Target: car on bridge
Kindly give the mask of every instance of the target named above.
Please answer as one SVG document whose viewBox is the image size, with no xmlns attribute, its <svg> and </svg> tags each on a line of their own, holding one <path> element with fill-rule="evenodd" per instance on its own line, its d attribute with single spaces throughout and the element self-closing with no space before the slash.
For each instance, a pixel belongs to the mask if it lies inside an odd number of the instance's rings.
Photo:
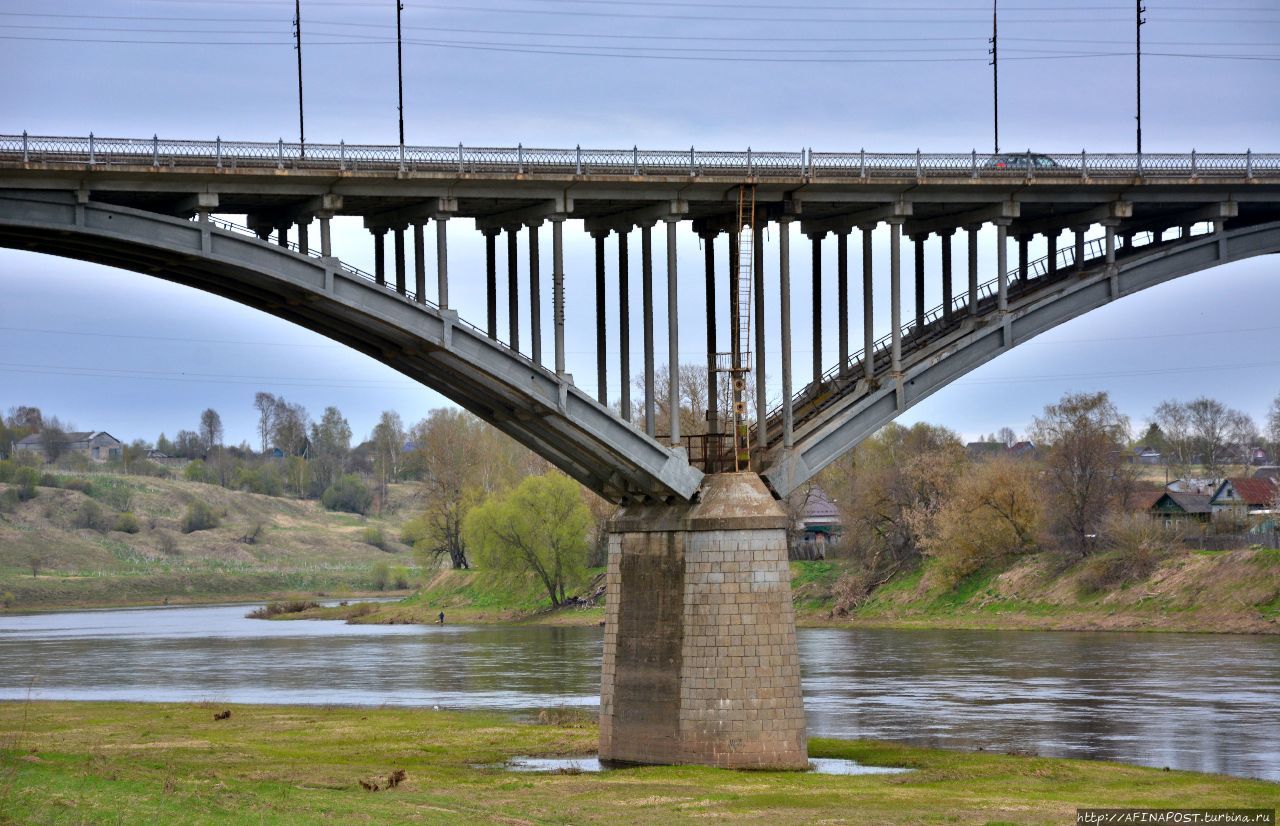
<svg viewBox="0 0 1280 826">
<path fill-rule="evenodd" d="M 1058 169 L 1059 165 L 1053 158 L 1047 155 L 1034 153 L 1017 153 L 1013 154 L 996 154 L 986 159 L 983 164 L 984 169 L 1012 171 L 1037 171 Z"/>
</svg>

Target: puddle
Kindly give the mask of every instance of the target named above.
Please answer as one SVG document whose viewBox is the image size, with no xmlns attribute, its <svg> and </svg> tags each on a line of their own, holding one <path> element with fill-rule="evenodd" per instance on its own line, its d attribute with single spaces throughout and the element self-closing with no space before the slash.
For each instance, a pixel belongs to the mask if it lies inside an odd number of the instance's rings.
<svg viewBox="0 0 1280 826">
<path fill-rule="evenodd" d="M 582 757 L 558 758 L 518 757 L 494 767 L 514 772 L 531 772 L 575 774 L 580 773 L 595 773 L 609 770 L 595 755 Z M 812 773 L 830 775 L 864 775 L 897 774 L 911 771 L 911 769 L 867 766 L 852 760 L 828 758 L 811 758 L 810 763 Z"/>
</svg>

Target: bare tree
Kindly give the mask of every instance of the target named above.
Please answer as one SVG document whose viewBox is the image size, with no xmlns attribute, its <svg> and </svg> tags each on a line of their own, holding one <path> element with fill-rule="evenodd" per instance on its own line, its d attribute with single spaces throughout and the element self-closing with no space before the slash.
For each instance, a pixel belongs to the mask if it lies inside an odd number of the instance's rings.
<svg viewBox="0 0 1280 826">
<path fill-rule="evenodd" d="M 208 408 L 200 415 L 199 434 L 204 453 L 209 453 L 217 446 L 221 444 L 223 437 L 223 428 L 220 416 L 214 409 Z"/>
<path fill-rule="evenodd" d="M 273 432 L 273 418 L 277 402 L 276 397 L 269 393 L 260 391 L 255 394 L 254 405 L 259 414 L 258 425 L 261 447 L 261 453 L 265 454 L 270 447 L 269 443 Z"/>
<path fill-rule="evenodd" d="M 1158 426 L 1164 437 L 1164 447 L 1163 456 L 1165 465 L 1173 471 L 1175 475 L 1184 478 L 1189 475 L 1194 455 L 1194 440 L 1192 430 L 1191 415 L 1186 405 L 1176 400 L 1166 400 L 1156 407 L 1152 417 L 1153 424 Z"/>
<path fill-rule="evenodd" d="M 349 424 L 336 407 L 328 406 L 322 415 L 320 422 L 312 425 L 310 431 L 311 450 L 310 455 L 313 468 L 314 489 L 321 492 L 335 482 L 344 471 L 351 448 L 350 444 L 352 432 Z"/>
<path fill-rule="evenodd" d="M 1267 427 L 1269 440 L 1271 444 L 1274 462 L 1280 462 L 1280 395 L 1276 396 L 1271 405 L 1268 415 L 1268 422 Z"/>
<path fill-rule="evenodd" d="M 1105 392 L 1067 394 L 1056 404 L 1046 406 L 1042 417 L 1036 417 L 1032 439 L 1039 445 L 1046 447 L 1045 468 L 1056 515 L 1061 528 L 1081 555 L 1087 554 L 1091 546 L 1090 537 L 1096 535 L 1108 510 L 1124 489 L 1123 461 L 1124 445 L 1129 441 L 1129 420 L 1118 411 Z"/>
<path fill-rule="evenodd" d="M 45 460 L 51 463 L 57 461 L 66 451 L 70 443 L 67 431 L 75 426 L 69 424 L 64 427 L 56 416 L 46 420 L 40 432 L 41 440 L 45 455 Z"/>
<path fill-rule="evenodd" d="M 1195 445 L 1200 455 L 1201 462 L 1213 477 L 1221 476 L 1226 458 L 1225 449 L 1227 443 L 1229 416 L 1231 411 L 1219 401 L 1204 396 L 1187 403 Z"/>
<path fill-rule="evenodd" d="M 405 435 L 405 431 L 399 414 L 392 411 L 384 411 L 374 429 L 371 439 L 374 445 L 374 470 L 378 486 L 379 498 L 379 509 L 385 506 L 389 483 L 399 479 Z"/>
<path fill-rule="evenodd" d="M 1260 437 L 1257 425 L 1249 414 L 1236 410 L 1228 410 L 1226 429 L 1228 442 L 1239 450 L 1239 457 L 1246 470 L 1246 475 L 1253 462 L 1253 449 L 1257 444 Z"/>
<path fill-rule="evenodd" d="M 1017 434 L 1010 428 L 1006 426 L 1001 428 L 997 435 L 997 440 L 1001 443 L 1010 448 L 1018 442 Z"/>
</svg>

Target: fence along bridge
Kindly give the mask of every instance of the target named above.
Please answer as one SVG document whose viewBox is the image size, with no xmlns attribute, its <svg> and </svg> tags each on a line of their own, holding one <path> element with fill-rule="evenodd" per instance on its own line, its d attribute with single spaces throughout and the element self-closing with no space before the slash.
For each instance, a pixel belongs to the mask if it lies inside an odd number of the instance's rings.
<svg viewBox="0 0 1280 826">
<path fill-rule="evenodd" d="M 688 500 L 703 474 L 733 457 L 719 400 L 712 393 L 706 413 L 712 440 L 692 468 L 677 419 L 668 433 L 657 433 L 652 229 L 665 223 L 669 353 L 678 353 L 676 232 L 686 223 L 704 240 L 708 371 L 717 365 L 716 238 L 726 233 L 729 272 L 753 274 L 752 297 L 756 397 L 752 401 L 751 464 L 781 497 L 918 400 L 1008 348 L 1110 300 L 1183 274 L 1277 249 L 1280 154 L 1127 154 L 754 152 L 438 147 L 29 136 L 0 135 L 0 244 L 95 260 L 187 283 L 265 309 L 355 347 L 438 390 L 520 440 L 601 494 L 617 502 Z M 628 244 L 635 229 L 640 233 L 645 390 L 636 408 L 643 425 L 633 428 L 628 347 L 633 317 L 624 285 L 616 335 L 605 329 L 605 239 L 616 236 L 620 283 L 628 283 Z M 487 319 L 473 327 L 449 308 L 447 221 L 472 218 L 486 241 Z M 792 387 L 791 224 L 811 240 L 814 307 L 807 321 L 815 355 L 809 384 Z M 579 219 L 596 241 L 595 305 L 566 302 L 562 231 L 569 219 Z M 568 313 L 593 314 L 597 334 L 596 397 L 578 390 L 565 368 L 563 331 Z M 372 274 L 339 262 L 332 249 L 328 222 L 337 215 L 361 217 L 372 236 L 376 265 Z M 838 365 L 822 365 L 822 237 L 837 236 Z M 762 234 L 770 222 L 779 233 L 782 339 L 766 342 Z M 890 232 L 890 333 L 874 339 L 872 232 L 885 223 Z M 553 353 L 548 364 L 542 348 L 540 226 L 552 225 Z M 862 350 L 850 351 L 848 238 L 862 234 Z M 782 401 L 770 407 L 763 378 L 766 355 L 776 345 L 782 354 Z M 609 410 L 607 349 L 621 342 L 621 419 Z M 997 226 L 997 273 L 977 272 L 978 228 Z M 498 330 L 498 237 L 505 233 L 509 328 Z M 901 305 L 902 236 L 913 246 L 915 312 Z M 520 231 L 527 237 L 529 306 L 522 315 L 516 278 Z M 740 239 L 742 186 L 750 186 L 755 199 L 754 239 Z M 429 296 L 423 228 L 436 222 L 435 288 Z M 953 276 L 952 241 L 957 231 L 968 235 L 966 280 Z M 1049 256 L 1027 261 L 1028 241 L 1038 234 L 1047 238 Z M 940 276 L 943 304 L 926 310 L 923 296 Z M 928 267 L 925 239 L 939 235 L 939 268 Z M 218 214 L 248 215 L 248 228 L 224 222 Z M 753 267 L 737 260 L 742 249 L 754 250 Z M 310 229 L 319 222 L 319 249 L 310 244 Z M 679 406 L 675 382 L 666 408 Z"/>
</svg>

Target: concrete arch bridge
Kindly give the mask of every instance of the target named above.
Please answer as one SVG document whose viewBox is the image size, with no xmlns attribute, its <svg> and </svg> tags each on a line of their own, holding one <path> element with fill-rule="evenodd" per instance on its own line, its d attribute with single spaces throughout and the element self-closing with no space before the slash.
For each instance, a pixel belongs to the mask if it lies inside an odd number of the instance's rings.
<svg viewBox="0 0 1280 826">
<path fill-rule="evenodd" d="M 803 711 L 786 572 L 785 515 L 776 502 L 902 411 L 1000 353 L 1098 306 L 1180 276 L 1280 249 L 1280 154 L 1183 155 L 783 153 L 328 145 L 29 136 L 0 134 L 0 244 L 133 270 L 215 293 L 299 324 L 370 355 L 461 404 L 623 508 L 613 525 L 602 705 L 602 755 L 624 761 L 796 767 L 804 761 Z M 757 379 L 748 474 L 716 474 L 734 452 L 715 393 L 706 412 L 710 438 L 657 432 L 656 335 L 665 332 L 670 375 L 679 376 L 679 311 L 706 317 L 708 371 L 717 372 L 728 358 L 763 375 L 767 352 L 781 351 L 782 401 L 771 409 Z M 476 327 L 462 320 L 449 302 L 448 233 L 456 218 L 471 219 L 486 241 L 486 320 Z M 597 393 L 581 391 L 565 368 L 564 331 L 570 315 L 595 327 Z M 704 239 L 705 305 L 678 307 L 677 237 L 684 226 Z M 376 267 L 369 274 L 342 263 L 331 244 L 330 221 L 336 216 L 359 216 L 370 233 Z M 823 237 L 835 234 L 838 363 L 822 365 Z M 888 335 L 874 336 L 872 233 L 885 224 L 890 238 Z M 797 325 L 791 307 L 792 224 L 810 240 L 813 307 Z M 572 218 L 595 239 L 595 273 L 565 273 L 564 228 Z M 740 317 L 779 315 L 781 340 L 768 341 L 761 323 L 720 353 L 721 305 Z M 778 237 L 779 307 L 765 306 L 762 232 L 773 223 Z M 849 323 L 849 237 L 861 233 L 862 323 Z M 655 328 L 653 228 L 663 223 L 666 330 Z M 813 338 L 811 381 L 794 388 L 791 333 L 799 326 Z M 542 330 L 542 225 L 550 223 L 552 328 Z M 643 342 L 644 393 L 631 406 L 629 353 L 633 322 Z M 630 242 L 638 234 L 642 303 L 637 320 L 629 307 Z M 506 235 L 507 329 L 498 330 L 498 237 Z M 995 272 L 979 272 L 979 229 L 996 228 Z M 717 237 L 726 234 L 730 296 L 716 295 Z M 621 287 L 617 332 L 605 329 L 605 288 L 615 279 Z M 913 308 L 903 303 L 903 236 L 910 250 Z M 568 280 L 594 284 L 594 302 L 566 298 Z M 622 376 L 619 417 L 606 397 L 610 369 Z M 423 235 L 434 221 L 436 258 L 430 287 Z M 967 235 L 963 275 L 953 272 L 955 234 Z M 518 261 L 526 255 L 528 307 L 519 307 Z M 1046 238 L 1047 256 L 1028 260 L 1034 236 Z M 604 246 L 613 235 L 617 269 L 608 273 Z M 930 285 L 940 286 L 941 305 L 924 306 Z M 247 228 L 228 224 L 220 215 L 247 215 Z M 679 389 L 674 381 L 665 404 L 678 409 Z M 748 191 L 755 205 L 745 223 L 741 204 Z M 605 353 L 623 351 L 616 368 Z"/>
</svg>

